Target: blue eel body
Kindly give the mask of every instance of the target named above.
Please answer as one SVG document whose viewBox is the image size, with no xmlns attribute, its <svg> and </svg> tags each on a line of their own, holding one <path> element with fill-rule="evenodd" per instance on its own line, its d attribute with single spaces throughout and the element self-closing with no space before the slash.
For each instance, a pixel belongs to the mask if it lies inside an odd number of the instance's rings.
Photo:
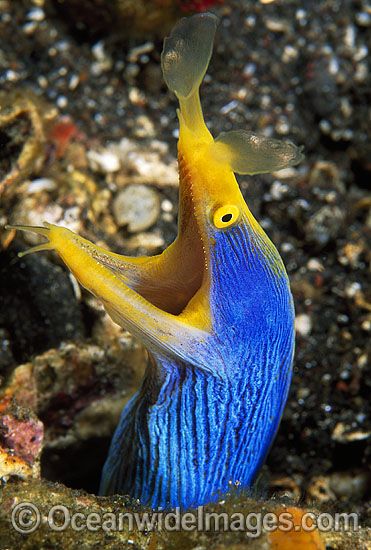
<svg viewBox="0 0 371 550">
<path fill-rule="evenodd" d="M 153 355 L 143 385 L 124 409 L 114 437 L 103 473 L 101 491 L 107 494 L 118 492 L 140 499 L 141 503 L 156 508 L 182 507 L 186 509 L 217 500 L 234 486 L 242 490 L 250 487 L 267 453 L 277 430 L 290 386 L 294 343 L 294 308 L 286 273 L 277 251 L 263 234 L 255 232 L 247 221 L 226 232 L 217 232 L 209 236 L 215 239 L 210 265 L 212 276 L 210 299 L 214 318 L 215 334 L 212 344 L 217 352 L 217 361 L 212 367 L 218 376 L 161 355 Z"/>
</svg>

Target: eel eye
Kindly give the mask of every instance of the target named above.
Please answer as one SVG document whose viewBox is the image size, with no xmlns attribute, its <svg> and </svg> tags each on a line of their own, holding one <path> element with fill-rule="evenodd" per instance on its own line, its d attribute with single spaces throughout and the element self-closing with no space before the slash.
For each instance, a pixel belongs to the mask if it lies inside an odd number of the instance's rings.
<svg viewBox="0 0 371 550">
<path fill-rule="evenodd" d="M 239 216 L 240 211 L 238 207 L 234 205 L 225 205 L 220 207 L 214 212 L 213 217 L 213 223 L 216 228 L 221 229 L 229 227 L 235 223 Z"/>
</svg>

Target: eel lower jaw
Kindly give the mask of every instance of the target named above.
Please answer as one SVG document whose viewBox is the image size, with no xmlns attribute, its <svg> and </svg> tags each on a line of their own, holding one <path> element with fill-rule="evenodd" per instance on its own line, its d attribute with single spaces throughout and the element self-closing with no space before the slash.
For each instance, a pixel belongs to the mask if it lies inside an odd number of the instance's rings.
<svg viewBox="0 0 371 550">
<path fill-rule="evenodd" d="M 68 230 L 45 222 L 43 227 L 12 225 L 7 228 L 34 233 L 46 237 L 47 241 L 19 254 L 22 255 L 45 250 L 55 250 L 80 283 L 84 287 L 102 301 L 110 315 L 120 325 L 140 335 L 148 327 L 142 326 L 146 317 L 150 321 L 152 338 L 156 339 L 156 329 L 159 341 L 163 336 L 160 323 L 188 325 L 190 330 L 195 327 L 204 329 L 206 312 L 208 305 L 208 277 L 206 253 L 202 238 L 192 213 L 193 207 L 189 212 L 189 219 L 184 232 L 180 232 L 177 239 L 159 256 L 136 258 L 122 256 L 106 251 Z"/>
</svg>

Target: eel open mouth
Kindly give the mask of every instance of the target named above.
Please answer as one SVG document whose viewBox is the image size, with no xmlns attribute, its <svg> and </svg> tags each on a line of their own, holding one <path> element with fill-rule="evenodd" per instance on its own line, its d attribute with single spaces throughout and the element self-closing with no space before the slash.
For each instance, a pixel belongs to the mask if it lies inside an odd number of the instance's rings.
<svg viewBox="0 0 371 550">
<path fill-rule="evenodd" d="M 179 217 L 179 229 L 177 239 L 161 254 L 153 257 L 131 258 L 114 255 L 105 255 L 97 254 L 96 258 L 133 290 L 160 310 L 178 316 L 187 306 L 190 301 L 207 281 L 208 269 L 207 244 L 195 215 L 194 199 L 187 183 L 183 181 L 181 185 L 181 193 Z M 184 179 L 188 179 L 185 173 Z"/>
<path fill-rule="evenodd" d="M 55 250 L 82 283 L 81 279 L 71 263 L 69 255 L 64 251 L 65 243 L 70 239 L 74 241 L 83 254 L 87 254 L 94 260 L 111 272 L 115 277 L 159 310 L 174 315 L 179 315 L 207 280 L 207 254 L 203 239 L 202 232 L 196 219 L 192 195 L 188 187 L 187 192 L 181 192 L 180 209 L 179 215 L 180 219 L 178 235 L 173 243 L 159 255 L 150 257 L 132 257 L 119 255 L 103 249 L 63 228 L 44 223 L 44 227 L 18 226 L 8 226 L 19 230 L 28 231 L 44 236 L 49 241 L 25 251 L 22 255 L 45 250 Z M 62 235 L 56 239 L 57 233 Z"/>
</svg>

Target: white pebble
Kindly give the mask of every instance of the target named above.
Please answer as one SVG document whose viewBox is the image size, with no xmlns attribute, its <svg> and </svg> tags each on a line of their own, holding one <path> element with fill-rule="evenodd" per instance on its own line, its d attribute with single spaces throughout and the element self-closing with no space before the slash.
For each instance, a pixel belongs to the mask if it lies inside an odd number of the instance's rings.
<svg viewBox="0 0 371 550">
<path fill-rule="evenodd" d="M 165 212 L 169 213 L 170 212 L 173 210 L 173 205 L 170 200 L 166 199 L 164 199 L 161 203 L 161 209 Z"/>
<path fill-rule="evenodd" d="M 345 288 L 345 293 L 347 297 L 352 298 L 356 296 L 360 292 L 362 288 L 360 283 L 356 282 L 354 282 L 350 284 Z"/>
<path fill-rule="evenodd" d="M 311 332 L 312 328 L 312 322 L 310 317 L 306 314 L 300 314 L 296 316 L 295 321 L 295 329 L 297 333 L 304 337 L 308 336 Z"/>
<path fill-rule="evenodd" d="M 66 97 L 64 96 L 59 96 L 56 101 L 58 107 L 62 109 L 66 107 L 68 103 L 68 101 Z"/>
<path fill-rule="evenodd" d="M 87 154 L 88 159 L 95 170 L 100 170 L 104 173 L 112 173 L 117 172 L 120 168 L 120 162 L 118 157 L 115 153 L 105 150 L 101 152 L 95 151 L 89 151 Z"/>
<path fill-rule="evenodd" d="M 321 272 L 324 271 L 324 267 L 322 263 L 317 259 L 315 258 L 311 258 L 307 263 L 307 267 L 309 271 L 317 271 Z"/>
<path fill-rule="evenodd" d="M 271 195 L 274 200 L 280 200 L 288 190 L 288 189 L 287 185 L 283 184 L 278 180 L 275 180 L 272 184 L 270 190 Z"/>
<path fill-rule="evenodd" d="M 238 106 L 238 101 L 234 100 L 232 100 L 227 104 L 223 106 L 220 110 L 220 113 L 224 115 L 227 114 L 233 110 Z"/>
<path fill-rule="evenodd" d="M 160 202 L 157 192 L 150 188 L 144 185 L 129 185 L 116 196 L 113 205 L 113 210 L 116 221 L 120 226 L 127 225 L 129 232 L 138 232 L 147 229 L 156 222 L 160 213 Z"/>
<path fill-rule="evenodd" d="M 34 8 L 33 8 L 28 12 L 27 17 L 29 20 L 36 21 L 41 21 L 45 18 L 45 14 L 43 10 L 43 9 L 36 7 Z"/>
<path fill-rule="evenodd" d="M 20 77 L 20 75 L 13 70 L 12 69 L 8 69 L 5 73 L 5 79 L 9 81 L 13 82 L 17 81 Z"/>
<path fill-rule="evenodd" d="M 44 191 L 50 191 L 55 189 L 56 188 L 56 184 L 54 180 L 47 178 L 39 178 L 31 181 L 29 183 L 27 187 L 27 194 L 31 194 L 38 193 Z"/>
<path fill-rule="evenodd" d="M 79 75 L 75 74 L 70 77 L 69 83 L 68 85 L 70 90 L 75 90 L 77 87 L 80 81 Z"/>
</svg>

